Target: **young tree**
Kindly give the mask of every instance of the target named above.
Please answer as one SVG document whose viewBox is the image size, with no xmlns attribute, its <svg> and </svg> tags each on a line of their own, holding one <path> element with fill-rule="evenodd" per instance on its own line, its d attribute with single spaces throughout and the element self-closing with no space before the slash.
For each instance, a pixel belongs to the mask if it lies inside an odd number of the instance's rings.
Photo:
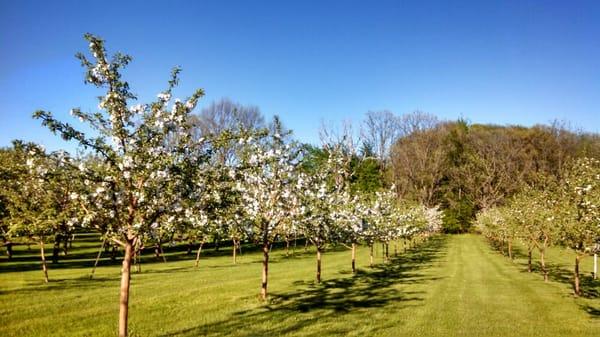
<svg viewBox="0 0 600 337">
<path fill-rule="evenodd" d="M 104 45 L 104 40 L 87 33 L 84 38 L 89 42 L 91 59 L 81 53 L 77 55 L 86 71 L 85 82 L 107 91 L 99 99 L 99 112 L 89 113 L 76 108 L 71 110 L 71 114 L 87 124 L 93 130 L 91 136 L 77 130 L 69 124 L 56 120 L 50 112 L 36 111 L 34 117 L 42 120 L 42 124 L 66 140 L 74 140 L 85 149 L 94 153 L 97 159 L 93 165 L 81 165 L 81 169 L 92 192 L 75 196 L 85 213 L 82 221 L 84 225 L 97 226 L 101 223 L 105 223 L 107 236 L 124 248 L 120 293 L 119 336 L 127 336 L 127 327 L 131 264 L 135 246 L 140 238 L 159 228 L 172 226 L 185 219 L 189 198 L 194 196 L 192 178 L 197 169 L 205 159 L 199 146 L 192 141 L 188 116 L 204 92 L 199 89 L 185 101 L 175 100 L 170 105 L 172 90 L 178 83 L 179 68 L 174 69 L 167 89 L 157 95 L 157 100 L 149 104 L 129 105 L 136 99 L 127 82 L 121 79 L 121 70 L 131 61 L 131 57 L 116 52 L 110 60 Z"/>
<path fill-rule="evenodd" d="M 7 201 L 7 208 L 10 215 L 8 234 L 12 236 L 25 236 L 36 238 L 39 244 L 45 283 L 49 282 L 44 247 L 47 238 L 67 230 L 75 225 L 73 219 L 75 212 L 71 198 L 73 191 L 72 187 L 73 173 L 70 156 L 63 152 L 55 152 L 48 155 L 42 147 L 32 143 L 23 144 L 17 140 L 14 144 L 15 157 L 13 162 L 9 163 L 12 174 L 12 179 L 5 187 L 3 194 Z"/>
<path fill-rule="evenodd" d="M 370 111 L 366 113 L 366 116 L 362 126 L 361 133 L 365 143 L 369 145 L 374 150 L 377 157 L 382 164 L 382 168 L 385 169 L 389 156 L 390 148 L 397 138 L 400 131 L 398 117 L 392 112 L 388 110 L 383 110 L 379 111 Z"/>
<path fill-rule="evenodd" d="M 272 127 L 267 137 L 260 141 L 255 141 L 250 137 L 243 140 L 247 145 L 241 150 L 239 166 L 240 178 L 236 188 L 242 195 L 245 216 L 252 220 L 252 226 L 249 235 L 262 246 L 263 256 L 261 294 L 263 300 L 267 300 L 268 271 L 270 247 L 284 222 L 291 217 L 293 205 L 298 205 L 294 191 L 299 157 L 299 151 L 293 143 L 286 143 L 282 124 L 276 116 Z"/>
<path fill-rule="evenodd" d="M 357 196 L 352 196 L 348 193 L 343 193 L 340 197 L 338 206 L 336 210 L 337 215 L 336 216 L 339 220 L 338 229 L 340 241 L 345 244 L 350 244 L 351 254 L 351 263 L 352 273 L 356 273 L 356 248 L 365 235 L 364 230 L 365 229 L 364 224 L 363 217 L 366 212 L 365 210 L 366 206 L 363 204 L 363 200 Z"/>
<path fill-rule="evenodd" d="M 582 258 L 591 253 L 597 246 L 600 235 L 600 161 L 592 158 L 582 158 L 575 161 L 567 171 L 561 186 L 559 202 L 561 206 L 561 242 L 575 252 L 574 279 L 574 292 L 576 296 L 581 295 L 579 266 Z"/>
</svg>

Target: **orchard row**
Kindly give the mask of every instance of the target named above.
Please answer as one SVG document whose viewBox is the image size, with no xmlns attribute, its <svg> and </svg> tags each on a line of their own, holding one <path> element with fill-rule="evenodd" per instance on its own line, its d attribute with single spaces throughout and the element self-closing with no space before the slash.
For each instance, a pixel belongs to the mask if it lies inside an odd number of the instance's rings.
<svg viewBox="0 0 600 337">
<path fill-rule="evenodd" d="M 518 239 L 528 248 L 529 272 L 532 268 L 532 252 L 535 248 L 539 251 L 541 268 L 545 281 L 549 280 L 545 260 L 546 249 L 552 245 L 559 245 L 572 249 L 576 254 L 573 273 L 573 286 L 575 295 L 581 295 L 579 265 L 584 256 L 594 255 L 595 265 L 593 277 L 597 277 L 597 255 L 600 250 L 600 160 L 589 158 L 581 158 L 571 163 L 560 178 L 556 179 L 545 178 L 540 180 L 538 184 L 527 188 L 515 196 L 504 206 L 487 209 L 478 214 L 476 222 L 478 229 L 497 247 L 507 251 L 508 257 L 513 258 L 513 243 Z"/>
<path fill-rule="evenodd" d="M 131 266 L 143 245 L 172 242 L 176 236 L 202 243 L 209 239 L 229 237 L 237 247 L 243 239 L 253 241 L 263 248 L 263 264 L 261 294 L 263 299 L 267 298 L 269 252 L 273 242 L 301 236 L 313 243 L 317 251 L 317 282 L 321 279 L 320 260 L 326 244 L 343 244 L 351 247 L 353 271 L 355 246 L 362 243 L 372 248 L 377 241 L 388 247 L 390 241 L 428 235 L 441 230 L 441 213 L 438 209 L 399 201 L 393 187 L 372 193 L 360 193 L 350 187 L 354 175 L 351 164 L 356 158 L 352 144 L 344 136 L 324 143 L 319 159 L 309 154 L 305 148 L 294 141 L 276 117 L 268 128 L 246 127 L 241 119 L 238 128 L 199 133 L 192 123 L 192 111 L 204 93 L 200 89 L 184 100 L 173 99 L 173 91 L 178 83 L 179 68 L 174 70 L 165 90 L 159 93 L 154 101 L 147 104 L 132 104 L 137 99 L 121 76 L 121 71 L 132 59 L 128 56 L 118 53 L 109 58 L 102 39 L 86 34 L 91 56 L 77 55 L 85 69 L 85 81 L 103 91 L 99 99 L 98 112 L 86 112 L 75 107 L 70 114 L 86 126 L 87 133 L 55 118 L 49 111 L 38 111 L 34 114 L 49 130 L 66 140 L 76 142 L 83 151 L 75 157 L 63 151 L 48 153 L 39 145 L 15 141 L 12 148 L 1 151 L 3 166 L 1 170 L 2 234 L 5 241 L 34 238 L 40 243 L 44 278 L 49 280 L 43 250 L 47 238 L 66 238 L 76 230 L 93 229 L 101 233 L 105 241 L 120 245 L 124 252 L 121 281 L 119 335 L 126 337 Z"/>
</svg>

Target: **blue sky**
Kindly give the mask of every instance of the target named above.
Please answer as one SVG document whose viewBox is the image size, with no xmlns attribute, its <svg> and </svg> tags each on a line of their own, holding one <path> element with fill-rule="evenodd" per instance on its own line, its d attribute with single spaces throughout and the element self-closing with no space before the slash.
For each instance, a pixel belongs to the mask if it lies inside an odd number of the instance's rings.
<svg viewBox="0 0 600 337">
<path fill-rule="evenodd" d="M 301 141 L 317 143 L 320 121 L 335 122 L 350 120 L 357 126 L 367 110 L 388 109 L 400 114 L 419 109 L 446 119 L 465 118 L 472 122 L 531 125 L 561 118 L 586 131 L 600 132 L 600 1 L 413 1 L 134 1 L 124 4 L 119 1 L 0 1 L 0 146 L 8 145 L 13 138 L 37 141 L 53 149 L 66 146 L 30 117 L 36 109 L 50 110 L 61 119 L 70 121 L 69 108 L 96 109 L 98 91 L 83 84 L 83 71 L 73 54 L 88 47 L 82 37 L 87 31 L 106 39 L 109 52 L 122 51 L 135 57 L 125 75 L 143 103 L 164 89 L 171 67 L 178 65 L 183 68 L 182 80 L 176 96 L 185 97 L 198 87 L 207 90 L 201 106 L 223 97 L 259 106 L 267 117 L 278 113 Z"/>
</svg>

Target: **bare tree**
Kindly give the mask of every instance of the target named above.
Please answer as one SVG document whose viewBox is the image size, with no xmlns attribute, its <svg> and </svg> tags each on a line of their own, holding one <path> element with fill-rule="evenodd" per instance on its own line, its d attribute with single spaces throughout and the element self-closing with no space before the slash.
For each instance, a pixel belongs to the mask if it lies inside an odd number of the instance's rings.
<svg viewBox="0 0 600 337">
<path fill-rule="evenodd" d="M 354 154 L 360 139 L 356 135 L 353 128 L 352 122 L 345 119 L 339 127 L 333 124 L 327 124 L 323 121 L 321 122 L 321 126 L 319 130 L 319 135 L 322 145 L 326 148 L 332 144 L 336 144 L 342 147 L 342 151 L 347 154 Z"/>
<path fill-rule="evenodd" d="M 361 131 L 361 135 L 364 140 L 364 142 L 374 150 L 377 157 L 385 168 L 385 163 L 389 157 L 390 148 L 399 135 L 399 119 L 395 114 L 388 110 L 381 110 L 379 111 L 371 111 L 367 112 Z"/>
<path fill-rule="evenodd" d="M 434 129 L 417 132 L 415 132 L 398 139 L 394 144 L 391 151 L 391 161 L 393 178 L 399 196 L 412 198 L 428 206 L 432 206 L 436 203 L 435 196 L 439 191 L 441 182 L 444 177 L 446 165 L 446 153 L 444 147 L 444 140 L 448 132 L 447 128 L 444 124 L 440 124 Z"/>
<path fill-rule="evenodd" d="M 265 123 L 264 118 L 257 106 L 246 106 L 233 101 L 228 98 L 223 98 L 218 101 L 213 102 L 208 106 L 202 109 L 197 118 L 197 126 L 202 134 L 218 134 L 228 130 L 234 130 L 241 126 L 248 129 L 264 127 Z"/>
<path fill-rule="evenodd" d="M 438 118 L 434 115 L 420 110 L 416 110 L 410 113 L 402 115 L 399 119 L 398 125 L 399 129 L 399 136 L 406 136 L 412 134 L 416 132 L 420 132 L 431 129 L 435 128 L 440 122 Z"/>
<path fill-rule="evenodd" d="M 213 102 L 208 106 L 202 109 L 198 115 L 190 116 L 191 121 L 195 128 L 194 136 L 197 139 L 210 135 L 216 135 L 241 129 L 259 129 L 265 127 L 265 120 L 257 106 L 247 106 L 233 101 L 227 98 L 223 98 L 218 101 Z M 221 143 L 217 151 L 216 159 L 220 164 L 224 164 L 233 159 L 236 146 L 236 142 L 232 139 L 230 144 Z"/>
</svg>

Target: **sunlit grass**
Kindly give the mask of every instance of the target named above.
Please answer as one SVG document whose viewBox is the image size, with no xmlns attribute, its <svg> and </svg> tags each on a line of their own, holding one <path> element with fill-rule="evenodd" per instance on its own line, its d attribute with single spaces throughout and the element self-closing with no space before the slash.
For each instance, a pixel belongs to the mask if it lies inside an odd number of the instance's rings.
<svg viewBox="0 0 600 337">
<path fill-rule="evenodd" d="M 168 263 L 162 263 L 150 255 L 144 256 L 141 273 L 133 273 L 130 303 L 130 331 L 132 336 L 322 336 L 327 335 L 374 336 L 597 336 L 600 329 L 600 298 L 572 298 L 568 280 L 555 276 L 565 268 L 571 269 L 569 255 L 555 249 L 548 255 L 552 267 L 551 282 L 545 284 L 539 274 L 526 272 L 521 256 L 514 263 L 493 250 L 479 236 L 440 236 L 384 264 L 380 252 L 376 259 L 379 264 L 374 268 L 368 268 L 368 249 L 360 248 L 358 254 L 359 274 L 350 273 L 350 252 L 345 249 L 330 250 L 323 257 L 323 284 L 314 284 L 315 261 L 312 250 L 304 254 L 302 246 L 289 258 L 280 247 L 273 248 L 269 288 L 271 294 L 269 304 L 259 302 L 261 255 L 256 252 L 245 252 L 234 266 L 227 246 L 219 254 L 208 248 L 197 269 L 193 269 L 193 257 L 175 249 L 168 251 Z M 115 336 L 118 316 L 119 264 L 108 265 L 108 260 L 103 260 L 93 280 L 88 279 L 94 256 L 101 243 L 94 237 L 81 237 L 70 255 L 57 266 L 50 265 L 50 284 L 44 285 L 35 247 L 18 246 L 13 263 L 3 257 L 0 264 L 0 336 Z M 600 282 L 587 279 L 586 288 L 591 296 L 600 289 Z M 591 272 L 590 260 L 584 260 L 583 273 Z"/>
</svg>

